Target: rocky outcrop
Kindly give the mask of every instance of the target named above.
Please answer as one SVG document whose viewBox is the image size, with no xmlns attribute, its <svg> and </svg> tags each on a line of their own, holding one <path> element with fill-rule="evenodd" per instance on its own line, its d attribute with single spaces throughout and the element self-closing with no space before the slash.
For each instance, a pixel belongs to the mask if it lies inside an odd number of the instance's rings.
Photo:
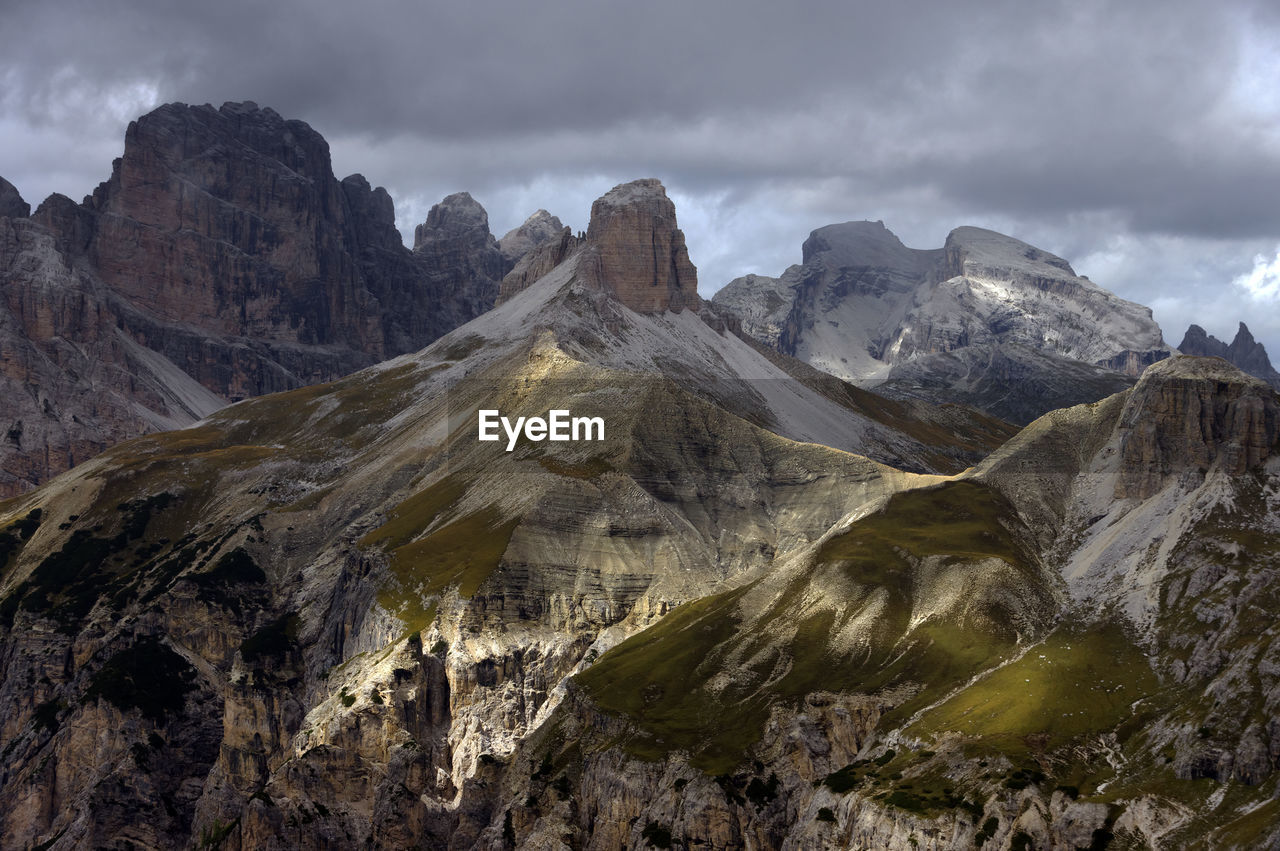
<svg viewBox="0 0 1280 851">
<path fill-rule="evenodd" d="M 1170 477 L 1189 472 L 1202 474 L 1217 465 L 1228 475 L 1237 476 L 1256 469 L 1276 454 L 1280 430 L 1280 403 L 1271 387 L 1218 358 L 1180 357 L 1167 360 L 1149 368 L 1132 392 L 1119 423 L 1121 465 L 1115 491 L 1116 498 L 1148 498 L 1162 489 Z"/>
<path fill-rule="evenodd" d="M 17 189 L 8 181 L 0 176 L 0 217 L 19 218 L 24 218 L 30 215 L 30 206 L 22 197 Z"/>
<path fill-rule="evenodd" d="M 9 440 L 0 445 L 0 496 L 21 492 L 126 437 L 192 423 L 224 402 L 333 379 L 387 357 L 415 350 L 492 307 L 500 280 L 510 266 L 490 234 L 484 209 L 465 194 L 445 199 L 418 230 L 418 251 L 407 250 L 396 227 L 391 197 L 356 174 L 338 182 L 332 173 L 327 142 L 309 126 L 248 102 L 215 107 L 168 104 L 131 123 L 111 176 L 82 204 L 54 194 L 27 220 L 28 207 L 6 181 L 0 188 L 0 270 L 5 298 L 0 313 Z"/>
<path fill-rule="evenodd" d="M 572 230 L 566 227 L 555 237 L 525 255 L 502 280 L 496 304 L 504 303 L 540 279 L 562 263 L 578 249 L 586 241 L 573 235 Z"/>
<path fill-rule="evenodd" d="M 497 243 L 504 257 L 510 265 L 516 264 L 520 259 L 544 244 L 560 238 L 564 226 L 559 219 L 543 209 L 539 209 L 518 227 L 506 233 Z"/>
<path fill-rule="evenodd" d="M 776 278 L 752 275 L 737 279 L 716 294 L 712 301 L 742 317 L 744 331 L 760 341 L 844 379 L 874 387 L 888 378 L 887 393 L 904 398 L 984 405 L 983 385 L 1004 390 L 986 398 L 983 410 L 1024 423 L 1060 405 L 1097 400 L 1099 387 L 1126 386 L 1147 366 L 1169 353 L 1149 310 L 1116 297 L 1076 274 L 1065 260 L 1004 235 L 971 226 L 954 229 L 942 249 L 922 250 L 908 248 L 880 222 L 850 222 L 816 229 L 803 244 L 803 262 Z M 1003 386 L 1000 350 L 1028 352 L 1018 357 L 1025 380 Z M 958 364 L 964 364 L 960 386 L 949 379 Z M 1076 362 L 1070 370 L 1057 367 L 1065 361 Z M 1088 378 L 1083 384 L 1072 379 L 1079 374 Z"/>
<path fill-rule="evenodd" d="M 1185 355 L 1220 357 L 1249 374 L 1265 381 L 1280 391 L 1280 373 L 1274 369 L 1263 345 L 1255 340 L 1245 323 L 1241 321 L 1235 338 L 1229 345 L 1206 333 L 1204 329 L 1194 324 L 1190 325 L 1177 349 Z"/>
<path fill-rule="evenodd" d="M 696 270 L 689 259 L 683 233 L 678 229 L 674 207 L 661 183 L 653 178 L 618 185 L 593 203 L 587 238 L 593 256 L 583 265 L 583 274 L 632 310 L 648 313 L 699 309 Z"/>
</svg>

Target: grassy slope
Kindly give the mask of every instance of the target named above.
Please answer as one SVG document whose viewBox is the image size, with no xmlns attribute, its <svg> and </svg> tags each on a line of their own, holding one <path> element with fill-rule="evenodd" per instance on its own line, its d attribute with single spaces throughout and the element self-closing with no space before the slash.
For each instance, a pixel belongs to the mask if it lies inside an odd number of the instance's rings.
<svg viewBox="0 0 1280 851">
<path fill-rule="evenodd" d="M 937 488 L 896 494 L 883 511 L 865 519 L 819 548 L 813 568 L 794 577 L 762 612 L 745 612 L 740 605 L 749 588 L 692 603 L 606 654 L 577 679 L 600 708 L 633 722 L 635 733 L 623 746 L 642 758 L 655 758 L 675 749 L 689 752 L 695 765 L 713 774 L 732 770 L 759 739 L 771 705 L 780 701 L 794 703 L 813 691 L 875 692 L 899 685 L 915 685 L 915 696 L 889 714 L 899 718 L 1014 651 L 1018 634 L 1007 625 L 1027 615 L 1004 611 L 1005 597 L 985 594 L 984 584 L 1013 571 L 1037 582 L 1029 557 L 1010 530 L 1009 508 L 996 493 L 974 482 L 952 482 Z M 929 585 L 938 573 L 918 569 L 922 559 L 934 556 L 957 571 L 965 591 L 964 615 L 958 618 L 926 618 L 912 627 L 912 613 L 918 600 L 935 592 Z M 842 636 L 853 632 L 860 641 L 851 648 Z M 827 592 L 838 586 L 847 595 L 843 600 Z M 994 558 L 1006 571 L 988 569 Z"/>
</svg>

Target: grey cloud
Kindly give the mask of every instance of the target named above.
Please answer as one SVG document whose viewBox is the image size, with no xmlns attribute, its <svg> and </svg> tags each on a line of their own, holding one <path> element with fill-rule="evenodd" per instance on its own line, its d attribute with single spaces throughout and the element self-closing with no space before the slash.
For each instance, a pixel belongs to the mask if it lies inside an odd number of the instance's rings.
<svg viewBox="0 0 1280 851">
<path fill-rule="evenodd" d="M 1166 287 L 1199 294 L 1211 279 L 1228 296 L 1230 278 L 1251 268 L 1253 253 L 1279 242 L 1280 103 L 1253 102 L 1280 79 L 1242 86 L 1243 35 L 1266 57 L 1280 41 L 1280 15 L 1266 2 L 1119 1 L 852 4 L 827 0 L 787 5 L 757 0 L 614 2 L 436 3 L 384 0 L 361 4 L 234 1 L 201 5 L 144 0 L 111 3 L 10 1 L 5 29 L 19 33 L 0 58 L 0 170 L 34 203 L 53 188 L 78 197 L 107 175 L 128 119 L 159 102 L 251 99 L 309 123 L 330 140 L 339 172 L 358 171 L 392 191 L 406 233 L 439 196 L 465 188 L 488 206 L 495 229 L 511 227 L 539 206 L 582 228 L 591 195 L 634 176 L 660 176 L 675 196 L 707 292 L 746 270 L 774 274 L 799 259 L 799 244 L 814 226 L 855 218 L 880 218 L 912 245 L 936 245 L 958 223 L 988 224 L 1084 257 L 1125 253 L 1103 284 L 1142 301 L 1141 268 L 1160 269 Z M 1164 263 L 1176 245 L 1214 261 L 1195 275 Z"/>
</svg>

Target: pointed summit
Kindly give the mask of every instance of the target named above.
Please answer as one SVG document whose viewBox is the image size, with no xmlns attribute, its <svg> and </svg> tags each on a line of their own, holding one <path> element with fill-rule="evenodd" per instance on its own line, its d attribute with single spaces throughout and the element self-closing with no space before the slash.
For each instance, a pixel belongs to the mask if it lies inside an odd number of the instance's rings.
<svg viewBox="0 0 1280 851">
<path fill-rule="evenodd" d="M 546 243 L 559 238 L 565 227 L 558 218 L 544 209 L 539 209 L 525 220 L 520 226 L 511 230 L 498 240 L 499 247 L 505 259 L 513 265 L 526 255 Z"/>
<path fill-rule="evenodd" d="M 1178 348 L 1183 354 L 1199 356 L 1214 356 L 1222 358 L 1249 374 L 1265 381 L 1274 388 L 1280 390 L 1280 374 L 1272 366 L 1264 346 L 1256 341 L 1245 323 L 1240 321 L 1236 336 L 1230 345 L 1205 332 L 1203 328 L 1194 324 L 1190 326 Z"/>
<path fill-rule="evenodd" d="M 18 190 L 8 181 L 0 176 L 0 217 L 19 218 L 27 218 L 30 214 L 30 206 L 22 197 Z"/>
</svg>

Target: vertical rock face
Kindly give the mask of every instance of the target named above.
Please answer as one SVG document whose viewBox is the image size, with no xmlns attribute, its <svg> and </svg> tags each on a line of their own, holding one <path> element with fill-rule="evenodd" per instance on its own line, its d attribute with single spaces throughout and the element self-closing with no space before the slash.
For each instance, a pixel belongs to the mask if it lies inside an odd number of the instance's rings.
<svg viewBox="0 0 1280 851">
<path fill-rule="evenodd" d="M 1148 369 L 1133 391 L 1120 418 L 1121 468 L 1115 491 L 1116 498 L 1148 498 L 1162 489 L 1170 477 L 1186 472 L 1204 472 L 1217 463 L 1229 474 L 1237 476 L 1257 468 L 1277 453 L 1280 436 L 1280 405 L 1272 388 L 1220 359 L 1185 356 L 1166 360 Z"/>
<path fill-rule="evenodd" d="M 1263 345 L 1255 340 L 1245 323 L 1241 321 L 1235 338 L 1229 345 L 1206 333 L 1204 329 L 1194 324 L 1190 325 L 1177 349 L 1184 354 L 1198 356 L 1214 356 L 1223 358 L 1247 373 L 1268 382 L 1273 388 L 1280 389 L 1280 373 L 1274 369 Z"/>
<path fill-rule="evenodd" d="M 465 191 L 448 196 L 430 210 L 426 221 L 415 228 L 414 256 L 433 269 L 447 270 L 457 288 L 471 287 L 473 292 L 484 300 L 486 308 L 492 305 L 497 295 L 499 283 L 510 267 L 490 229 L 486 210 Z"/>
<path fill-rule="evenodd" d="M 30 206 L 22 197 L 16 187 L 0 176 L 0 217 L 19 218 L 24 218 L 30 215 Z"/>
<path fill-rule="evenodd" d="M 309 126 L 248 102 L 211 106 L 165 105 L 132 123 L 111 176 L 82 204 L 54 194 L 28 219 L 30 208 L 8 181 L 0 180 L 0 285 L 0 352 L 4 353 L 0 390 L 9 419 L 0 424 L 13 437 L 0 444 L 0 496 L 20 492 L 120 440 L 152 430 L 187 425 L 225 402 L 335 378 L 388 357 L 418 349 L 494 306 L 499 281 L 510 267 L 489 230 L 485 210 L 466 194 L 444 200 L 418 230 L 419 251 L 407 250 L 396 227 L 392 198 L 357 174 L 338 182 L 332 172 L 327 142 Z"/>
<path fill-rule="evenodd" d="M 617 186 L 593 203 L 587 239 L 596 253 L 595 282 L 633 310 L 644 313 L 698 309 L 700 305 L 695 268 L 689 259 L 683 233 L 677 227 L 674 204 L 667 198 L 664 187 L 657 179 L 644 179 Z"/>
</svg>

